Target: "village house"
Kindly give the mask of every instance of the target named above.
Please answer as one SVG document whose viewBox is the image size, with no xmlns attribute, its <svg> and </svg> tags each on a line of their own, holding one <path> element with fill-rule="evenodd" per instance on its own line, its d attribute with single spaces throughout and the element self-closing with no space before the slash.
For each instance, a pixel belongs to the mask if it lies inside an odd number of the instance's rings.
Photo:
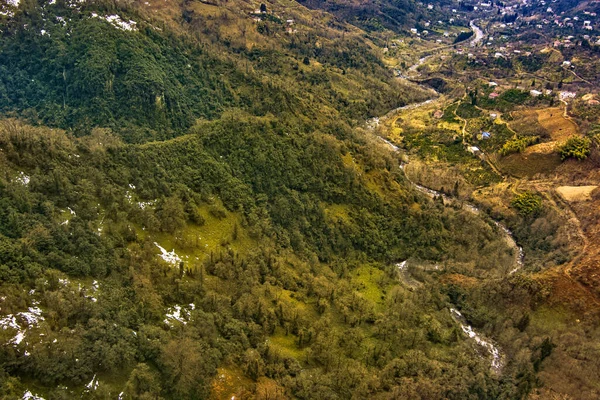
<svg viewBox="0 0 600 400">
<path fill-rule="evenodd" d="M 568 100 L 566 99 L 571 99 L 576 97 L 576 93 L 574 92 L 566 91 L 562 91 L 560 92 L 559 93 L 559 99 L 563 101 Z"/>
<path fill-rule="evenodd" d="M 467 149 L 467 151 L 474 155 L 477 155 L 481 153 L 481 151 L 478 147 L 474 146 L 468 146 Z"/>
</svg>

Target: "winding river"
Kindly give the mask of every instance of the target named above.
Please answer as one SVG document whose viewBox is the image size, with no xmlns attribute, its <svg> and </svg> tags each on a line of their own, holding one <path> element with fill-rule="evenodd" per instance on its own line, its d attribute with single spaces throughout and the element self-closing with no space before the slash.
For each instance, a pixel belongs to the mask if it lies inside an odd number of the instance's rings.
<svg viewBox="0 0 600 400">
<path fill-rule="evenodd" d="M 499 348 L 489 339 L 475 331 L 462 314 L 454 308 L 448 308 L 452 317 L 460 326 L 463 333 L 473 340 L 479 346 L 488 353 L 491 359 L 491 368 L 496 374 L 500 374 L 502 370 L 504 357 Z M 518 246 L 511 232 L 505 225 L 498 221 L 493 220 L 493 222 L 502 232 L 507 243 L 517 251 L 514 264 L 508 275 L 512 275 L 522 267 L 524 254 L 522 248 Z M 411 180 L 405 175 L 408 180 L 415 189 L 431 198 L 441 196 L 446 206 L 453 202 L 455 205 L 458 200 L 450 196 L 418 184 Z M 473 204 L 461 201 L 457 204 L 462 204 L 463 209 L 478 215 L 481 214 L 481 210 Z M 399 151 L 398 147 L 384 138 L 378 136 L 379 139 L 383 141 L 395 152 Z M 407 268 L 407 260 L 397 264 L 399 270 L 401 271 Z M 404 169 L 405 164 L 401 164 L 400 168 Z"/>
<path fill-rule="evenodd" d="M 504 357 L 500 349 L 496 346 L 492 340 L 475 331 L 462 314 L 454 308 L 448 308 L 452 317 L 460 326 L 464 334 L 470 338 L 487 353 L 491 359 L 491 368 L 495 373 L 500 374 L 502 370 Z M 441 197 L 445 205 L 456 204 L 461 204 L 463 209 L 474 214 L 479 215 L 483 212 L 474 204 L 461 201 L 445 194 L 423 186 L 409 179 L 405 174 L 408 180 L 415 189 L 431 198 L 436 197 Z M 515 258 L 513 266 L 507 275 L 512 275 L 522 268 L 524 255 L 523 249 L 517 244 L 511 231 L 502 223 L 492 219 L 494 225 L 500 230 L 506 241 L 515 251 Z M 384 116 L 367 121 L 367 128 L 372 131 L 380 125 L 381 121 L 390 117 L 400 111 L 416 109 L 431 103 L 436 100 L 433 98 L 423 102 L 408 105 L 392 110 Z M 483 37 L 483 31 L 471 21 L 470 25 L 475 33 L 475 37 L 471 42 L 471 46 L 475 46 Z M 400 148 L 381 136 L 376 136 L 381 140 L 394 152 L 398 152 Z M 414 72 L 421 65 L 425 62 L 428 57 L 419 59 L 418 63 L 408 68 L 408 72 Z M 407 267 L 407 260 L 397 264 L 400 271 Z M 406 163 L 401 163 L 400 168 L 404 169 Z"/>
<path fill-rule="evenodd" d="M 470 41 L 470 45 L 471 47 L 475 47 L 482 40 L 484 35 L 482 29 L 481 29 L 476 25 L 475 24 L 475 20 L 471 20 L 469 24 L 474 33 L 474 38 Z"/>
</svg>

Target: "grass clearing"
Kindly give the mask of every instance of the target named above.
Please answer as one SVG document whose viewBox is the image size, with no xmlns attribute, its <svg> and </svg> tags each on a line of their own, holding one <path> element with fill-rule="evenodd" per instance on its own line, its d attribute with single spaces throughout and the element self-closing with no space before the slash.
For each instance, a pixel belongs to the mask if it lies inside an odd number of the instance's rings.
<svg viewBox="0 0 600 400">
<path fill-rule="evenodd" d="M 392 285 L 388 278 L 385 274 L 385 272 L 373 266 L 367 265 L 362 265 L 351 272 L 350 278 L 353 285 L 357 287 L 357 292 L 365 299 L 372 303 L 376 311 L 381 311 L 385 304 L 385 295 L 387 292 L 387 288 Z"/>
<path fill-rule="evenodd" d="M 149 237 L 169 252 L 173 250 L 186 263 L 186 267 L 190 264 L 203 260 L 209 254 L 223 248 L 230 248 L 240 254 L 246 254 L 256 243 L 241 226 L 241 219 L 238 214 L 224 210 L 224 218 L 217 218 L 209 210 L 216 205 L 199 207 L 199 212 L 205 218 L 205 223 L 201 226 L 190 222 L 182 229 L 173 234 L 166 232 L 154 232 L 150 233 L 139 228 L 136 229 L 138 236 L 142 239 Z M 161 252 L 157 249 L 157 255 Z"/>
<path fill-rule="evenodd" d="M 545 332 L 554 331 L 561 331 L 567 328 L 570 323 L 571 315 L 566 310 L 558 308 L 540 307 L 531 314 L 530 326 L 537 331 Z"/>
<path fill-rule="evenodd" d="M 301 361 L 306 351 L 297 347 L 298 339 L 296 335 L 290 334 L 286 334 L 282 327 L 277 327 L 274 334 L 270 336 L 268 340 L 271 347 L 282 355 L 286 357 L 290 357 L 295 359 Z"/>
<path fill-rule="evenodd" d="M 341 204 L 332 204 L 325 206 L 325 215 L 330 219 L 334 221 L 342 221 L 346 223 L 351 223 L 352 221 L 349 214 L 349 206 Z"/>
</svg>

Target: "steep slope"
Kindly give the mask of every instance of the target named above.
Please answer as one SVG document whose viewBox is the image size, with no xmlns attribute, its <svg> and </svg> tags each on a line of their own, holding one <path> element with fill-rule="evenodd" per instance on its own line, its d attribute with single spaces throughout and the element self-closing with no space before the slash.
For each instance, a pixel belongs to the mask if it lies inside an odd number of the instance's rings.
<svg viewBox="0 0 600 400">
<path fill-rule="evenodd" d="M 399 32 L 408 30 L 428 20 L 436 20 L 449 11 L 445 7 L 451 5 L 452 1 L 440 1 L 432 2 L 430 6 L 407 0 L 336 0 L 332 1 L 300 0 L 300 2 L 310 8 L 325 10 L 335 15 L 342 20 L 347 21 L 369 31 L 381 31 L 388 29 Z"/>
<path fill-rule="evenodd" d="M 7 398 L 190 398 L 515 398 L 528 394 L 536 357 L 492 368 L 488 350 L 465 336 L 465 326 L 449 308 L 456 303 L 483 328 L 459 287 L 441 285 L 437 277 L 457 275 L 470 282 L 501 277 L 515 257 L 499 228 L 462 207 L 444 207 L 442 198 L 425 198 L 405 178 L 397 155 L 363 127 L 365 119 L 431 95 L 408 82 L 394 79 L 364 31 L 327 13 L 308 9 L 295 2 L 254 3 L 234 0 L 218 2 L 21 2 L 3 13 L 0 52 L 0 169 L 0 397 Z"/>
<path fill-rule="evenodd" d="M 259 116 L 268 112 L 280 117 L 284 115 L 297 118 L 302 126 L 318 119 L 323 112 L 351 121 L 361 120 L 418 97 L 418 93 L 410 97 L 408 89 L 396 83 L 361 37 L 354 34 L 346 36 L 343 28 L 321 36 L 316 32 L 319 27 L 293 25 L 299 32 L 289 35 L 284 32 L 286 24 L 278 15 L 270 14 L 260 18 L 223 11 L 219 18 L 232 20 L 235 29 L 226 37 L 221 37 L 218 29 L 205 37 L 198 29 L 206 17 L 185 7 L 175 21 L 168 16 L 151 19 L 143 16 L 152 11 L 105 3 L 78 3 L 75 7 L 61 2 L 45 3 L 40 7 L 24 4 L 7 22 L 2 37 L 2 111 L 24 116 L 30 120 L 87 133 L 92 126 L 112 127 L 132 141 L 171 137 L 186 131 L 197 118 L 214 119 L 227 108 L 239 107 Z M 257 32 L 260 43 L 240 43 L 238 48 L 232 48 L 235 34 L 248 35 L 249 28 Z M 175 32 L 166 28 L 178 21 Z M 315 93 L 311 96 L 300 96 L 299 93 Z"/>
</svg>

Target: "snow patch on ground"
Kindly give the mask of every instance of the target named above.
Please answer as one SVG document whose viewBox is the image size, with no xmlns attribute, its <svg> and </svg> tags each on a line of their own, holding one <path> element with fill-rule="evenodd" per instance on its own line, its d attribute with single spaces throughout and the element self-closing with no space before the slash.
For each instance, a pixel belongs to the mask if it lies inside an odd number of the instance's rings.
<svg viewBox="0 0 600 400">
<path fill-rule="evenodd" d="M 153 243 L 160 249 L 161 253 L 160 257 L 165 261 L 169 263 L 177 266 L 182 259 L 176 254 L 174 248 L 170 253 L 156 242 Z"/>
<path fill-rule="evenodd" d="M 93 12 L 91 17 L 104 19 L 116 28 L 125 31 L 137 31 L 137 23 L 131 19 L 127 21 L 123 19 L 118 15 L 113 15 L 101 16 Z"/>
<path fill-rule="evenodd" d="M 24 172 L 20 172 L 18 176 L 17 176 L 15 180 L 19 183 L 25 186 L 27 186 L 30 182 L 30 176 L 26 175 Z"/>
<path fill-rule="evenodd" d="M 166 318 L 164 319 L 164 323 L 170 326 L 173 326 L 175 320 L 176 321 L 185 325 L 190 319 L 191 311 L 195 310 L 195 304 L 191 302 L 188 306 L 184 306 L 176 305 L 167 309 Z"/>
<path fill-rule="evenodd" d="M 0 319 L 0 326 L 3 330 L 12 329 L 17 331 L 15 335 L 8 343 L 10 344 L 19 345 L 25 338 L 27 329 L 38 326 L 40 321 L 45 320 L 42 316 L 42 311 L 34 302 L 34 306 L 28 308 L 28 311 L 20 312 L 16 314 L 10 314 Z"/>
<path fill-rule="evenodd" d="M 70 213 L 70 217 L 66 219 L 66 220 L 59 224 L 62 225 L 68 225 L 71 218 L 75 216 L 76 216 L 76 212 L 72 209 L 73 208 L 67 207 L 68 212 Z"/>
<path fill-rule="evenodd" d="M 99 378 L 98 380 L 95 373 L 92 379 L 86 386 L 87 391 L 94 391 L 98 388 L 99 384 Z"/>
<path fill-rule="evenodd" d="M 406 269 L 407 267 L 407 260 L 401 262 L 396 264 L 396 265 L 400 271 L 402 271 Z"/>
<path fill-rule="evenodd" d="M 37 395 L 32 393 L 32 392 L 28 390 L 23 394 L 22 399 L 25 400 L 46 400 L 42 397 Z"/>
<path fill-rule="evenodd" d="M 156 200 L 152 200 L 150 201 L 142 202 L 138 202 L 137 204 L 141 209 L 145 209 L 145 208 L 154 206 L 156 204 Z"/>
</svg>

